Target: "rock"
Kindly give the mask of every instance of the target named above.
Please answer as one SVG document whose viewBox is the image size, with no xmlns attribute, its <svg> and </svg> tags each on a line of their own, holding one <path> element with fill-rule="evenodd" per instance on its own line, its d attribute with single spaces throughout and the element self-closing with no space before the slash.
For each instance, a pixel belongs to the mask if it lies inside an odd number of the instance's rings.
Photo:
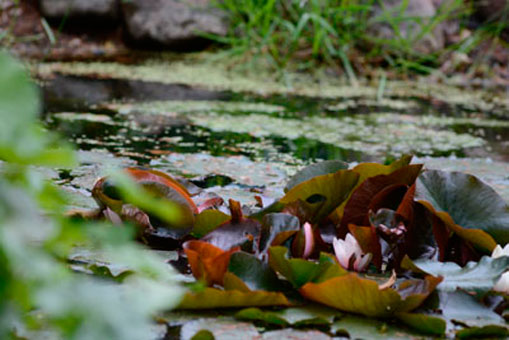
<svg viewBox="0 0 509 340">
<path fill-rule="evenodd" d="M 72 20 L 75 19 L 93 19 L 114 20 L 118 18 L 119 10 L 119 6 L 117 0 L 39 0 L 40 9 L 43 16 L 50 19 L 61 20 L 65 18 Z"/>
<path fill-rule="evenodd" d="M 208 0 L 187 0 L 183 1 L 171 0 L 132 0 L 128 2 L 122 2 L 121 6 L 127 32 L 129 38 L 133 43 L 145 45 L 156 45 L 188 50 L 199 49 L 207 43 L 206 39 L 201 36 L 199 32 L 224 36 L 227 32 L 228 26 L 225 14 L 218 10 L 211 7 Z"/>
<path fill-rule="evenodd" d="M 402 39 L 411 39 L 418 36 L 422 30 L 433 17 L 437 15 L 441 5 L 445 7 L 447 0 L 409 0 L 403 14 L 400 14 L 404 1 L 400 0 L 388 0 L 383 2 L 383 7 L 377 6 L 374 12 L 375 18 L 381 19 L 382 23 L 377 23 L 370 28 L 371 32 L 380 38 L 385 39 L 395 39 L 398 37 L 387 20 L 395 19 L 399 16 L 406 19 L 402 20 L 399 26 L 399 35 Z M 426 53 L 431 53 L 439 50 L 445 47 L 447 37 L 455 28 L 457 24 L 449 22 L 445 22 L 437 24 L 434 29 L 418 40 L 414 42 L 414 48 L 417 52 Z"/>
</svg>

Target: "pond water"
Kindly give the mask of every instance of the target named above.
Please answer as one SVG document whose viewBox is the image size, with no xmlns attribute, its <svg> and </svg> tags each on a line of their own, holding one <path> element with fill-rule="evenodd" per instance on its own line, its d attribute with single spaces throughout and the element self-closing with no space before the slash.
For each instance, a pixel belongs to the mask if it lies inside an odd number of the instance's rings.
<svg viewBox="0 0 509 340">
<path fill-rule="evenodd" d="M 364 93 L 321 97 L 307 94 L 235 92 L 230 89 L 213 89 L 176 83 L 115 78 L 84 74 L 66 75 L 58 73 L 44 81 L 44 121 L 48 128 L 61 132 L 81 150 L 82 166 L 69 173 L 64 171 L 56 175 L 63 185 L 76 194 L 75 206 L 91 206 L 89 190 L 106 165 L 138 165 L 154 167 L 188 178 L 207 187 L 213 186 L 219 193 L 246 203 L 253 203 L 253 190 L 275 198 L 281 194 L 286 178 L 303 165 L 320 160 L 337 159 L 352 163 L 363 161 L 387 162 L 409 152 L 429 167 L 470 172 L 490 183 L 505 199 L 509 200 L 509 112 L 503 105 L 489 105 L 484 102 L 463 102 L 452 95 L 449 102 L 439 95 L 421 95 L 416 91 L 406 94 L 395 91 L 379 97 Z"/>
</svg>

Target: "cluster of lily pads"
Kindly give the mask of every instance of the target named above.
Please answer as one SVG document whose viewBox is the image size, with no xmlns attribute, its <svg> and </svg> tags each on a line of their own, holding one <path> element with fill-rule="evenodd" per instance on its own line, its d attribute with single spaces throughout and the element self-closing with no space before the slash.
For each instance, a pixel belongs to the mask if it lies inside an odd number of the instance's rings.
<svg viewBox="0 0 509 340">
<path fill-rule="evenodd" d="M 424 169 L 422 164 L 411 164 L 411 156 L 405 156 L 391 164 L 363 163 L 349 169 L 348 164 L 340 161 L 326 161 L 308 166 L 288 180 L 283 198 L 274 201 L 260 195 L 256 196 L 258 207 L 243 207 L 234 200 L 225 201 L 217 195 L 203 194 L 192 184 L 156 170 L 133 168 L 125 169 L 125 173 L 148 192 L 153 204 L 164 203 L 173 213 L 168 219 L 162 209 L 144 209 L 149 202 L 144 202 L 118 185 L 115 178 L 105 177 L 97 181 L 92 192 L 100 208 L 87 217 L 106 218 L 118 226 L 127 221 L 137 226 L 137 238 L 153 247 L 179 250 L 185 265 L 180 268 L 184 273 L 189 270 L 201 285 L 192 285 L 180 304 L 180 309 L 210 309 L 251 307 L 238 314 L 241 318 L 271 323 L 274 319 L 258 308 L 276 308 L 320 304 L 345 312 L 399 321 L 423 333 L 464 337 L 475 335 L 508 336 L 509 332 L 506 321 L 509 315 L 509 205 L 490 187 L 470 174 Z M 466 309 L 475 312 L 468 316 L 460 314 Z"/>
</svg>

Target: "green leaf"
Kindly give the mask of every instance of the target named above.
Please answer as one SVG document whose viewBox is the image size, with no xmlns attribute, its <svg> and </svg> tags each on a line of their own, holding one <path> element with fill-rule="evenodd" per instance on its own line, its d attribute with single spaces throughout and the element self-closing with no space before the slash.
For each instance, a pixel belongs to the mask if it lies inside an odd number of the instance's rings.
<svg viewBox="0 0 509 340">
<path fill-rule="evenodd" d="M 215 338 L 212 332 L 208 330 L 202 329 L 203 330 L 199 330 L 191 339 L 192 340 L 214 340 Z"/>
<path fill-rule="evenodd" d="M 462 289 L 467 291 L 484 292 L 491 290 L 500 277 L 509 267 L 509 257 L 505 256 L 497 258 L 492 258 L 484 255 L 479 262 L 469 262 L 463 268 L 452 262 L 441 262 L 429 260 L 417 260 L 412 263 L 420 270 L 434 276 L 443 276 L 443 281 L 438 285 L 438 289 L 445 291 L 454 291 L 458 289 Z M 407 269 L 412 269 L 408 262 L 410 261 L 407 257 L 401 265 L 405 264 Z"/>
<path fill-rule="evenodd" d="M 448 328 L 451 332 L 456 331 L 456 336 L 462 338 L 474 335 L 480 337 L 499 336 L 503 337 L 509 335 L 509 329 L 504 319 L 495 312 L 479 303 L 474 297 L 462 291 L 454 292 L 442 292 L 439 299 L 440 303 L 438 307 L 442 312 L 442 316 L 448 323 Z M 457 330 L 457 324 L 464 326 L 463 329 Z"/>
<path fill-rule="evenodd" d="M 374 339 L 378 340 L 395 339 L 407 340 L 410 339 L 429 339 L 429 337 L 422 337 L 410 330 L 382 321 L 371 318 L 351 315 L 345 315 L 344 317 L 333 323 L 331 331 L 337 336 L 346 337 L 353 339 Z"/>
<path fill-rule="evenodd" d="M 269 325 L 285 327 L 289 326 L 289 323 L 283 318 L 278 315 L 274 312 L 270 311 L 263 311 L 257 308 L 251 307 L 252 308 L 247 308 L 240 311 L 235 314 L 235 317 L 240 320 L 247 321 L 257 321 L 262 322 Z"/>
<path fill-rule="evenodd" d="M 348 272 L 336 263 L 330 260 L 327 256 L 323 255 L 319 263 L 314 262 L 298 258 L 292 259 L 288 259 L 288 249 L 281 246 L 269 248 L 269 264 L 274 271 L 278 272 L 290 282 L 294 288 L 298 288 L 307 283 L 313 281 L 318 281 L 324 277 L 328 278 L 346 274 Z"/>
<path fill-rule="evenodd" d="M 246 284 L 250 290 L 281 291 L 283 287 L 282 282 L 277 277 L 277 276 L 267 263 L 264 263 L 253 255 L 243 252 L 238 252 L 231 255 L 228 267 L 228 271 L 234 274 Z"/>
<path fill-rule="evenodd" d="M 287 238 L 291 236 L 292 232 L 297 232 L 300 228 L 300 224 L 299 219 L 295 216 L 289 214 L 283 213 L 269 213 L 263 217 L 259 245 L 259 250 L 261 253 L 271 246 L 274 241 L 280 239 L 282 242 L 276 242 L 280 244 Z"/>
<path fill-rule="evenodd" d="M 347 312 L 366 315 L 372 317 L 389 317 L 394 315 L 395 313 L 411 311 L 419 306 L 435 288 L 441 280 L 432 276 L 428 276 L 423 280 L 407 280 L 400 284 L 397 290 L 392 288 L 388 288 L 380 289 L 376 281 L 360 277 L 357 273 L 351 273 L 324 281 L 320 283 L 308 283 L 301 287 L 299 291 L 303 296 L 313 301 Z"/>
<path fill-rule="evenodd" d="M 294 187 L 299 184 L 306 181 L 318 176 L 335 173 L 339 170 L 348 169 L 349 164 L 342 161 L 336 160 L 328 160 L 324 161 L 310 165 L 301 170 L 291 177 L 286 186 L 284 190 L 286 192 Z"/>
<path fill-rule="evenodd" d="M 318 176 L 297 185 L 287 192 L 285 196 L 280 201 L 280 203 L 287 204 L 300 200 L 305 203 L 308 208 L 313 212 L 314 217 L 312 222 L 318 222 L 324 217 L 331 213 L 335 209 L 350 195 L 350 193 L 357 183 L 359 175 L 351 170 L 340 170 L 334 173 Z"/>
<path fill-rule="evenodd" d="M 443 212 L 448 213 L 456 224 L 464 228 L 471 229 L 479 229 L 484 231 L 491 235 L 497 243 L 504 245 L 509 242 L 509 206 L 493 189 L 474 176 L 468 174 L 457 172 L 448 172 L 436 170 L 427 170 L 418 178 L 415 196 L 415 200 L 428 202 L 438 212 Z"/>
<path fill-rule="evenodd" d="M 446 329 L 446 321 L 439 317 L 434 316 L 425 314 L 415 313 L 399 313 L 395 315 L 398 319 L 410 327 L 420 332 L 420 333 L 438 336 L 444 336 Z"/>
<path fill-rule="evenodd" d="M 234 316 L 240 320 L 257 321 L 268 325 L 290 327 L 326 327 L 332 324 L 335 318 L 342 316 L 342 313 L 334 309 L 324 306 L 316 304 L 305 305 L 307 306 L 285 308 L 278 311 L 268 310 L 264 310 L 257 308 L 248 308 L 240 311 Z"/>
<path fill-rule="evenodd" d="M 193 237 L 200 238 L 212 231 L 218 227 L 222 224 L 230 220 L 230 216 L 218 210 L 209 209 L 203 211 L 196 216 L 195 223 L 191 234 Z"/>
<path fill-rule="evenodd" d="M 272 306 L 289 306 L 290 303 L 285 296 L 281 293 L 261 291 L 248 291 L 250 292 L 235 290 L 222 290 L 214 288 L 206 288 L 202 291 L 197 293 L 186 293 L 178 308 L 183 309 L 203 309 L 226 308 L 249 307 Z"/>
</svg>

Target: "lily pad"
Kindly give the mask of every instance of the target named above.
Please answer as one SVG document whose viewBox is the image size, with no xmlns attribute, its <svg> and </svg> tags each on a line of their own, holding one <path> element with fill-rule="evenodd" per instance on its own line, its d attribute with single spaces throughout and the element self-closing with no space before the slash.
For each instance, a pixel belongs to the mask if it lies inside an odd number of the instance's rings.
<svg viewBox="0 0 509 340">
<path fill-rule="evenodd" d="M 456 336 L 460 338 L 465 338 L 470 336 L 487 337 L 499 337 L 503 338 L 509 336 L 509 328 L 503 318 L 493 311 L 479 303 L 473 296 L 461 291 L 447 292 L 440 293 L 440 303 L 439 308 L 442 312 L 442 316 L 448 323 L 448 331 L 452 332 L 456 332 Z"/>
<path fill-rule="evenodd" d="M 285 213 L 269 213 L 264 216 L 262 222 L 262 226 L 259 243 L 259 250 L 261 254 L 272 245 L 279 245 L 300 229 L 300 223 L 298 217 Z"/>
<path fill-rule="evenodd" d="M 337 208 L 335 210 L 331 216 L 334 220 L 340 221 L 343 216 L 345 207 L 351 196 L 360 185 L 363 184 L 366 179 L 380 175 L 388 175 L 397 170 L 403 167 L 408 166 L 412 159 L 412 156 L 404 155 L 399 159 L 388 165 L 384 165 L 376 163 L 362 163 L 354 167 L 352 170 L 353 171 L 359 174 L 359 179 L 354 189 L 350 194 L 347 200 L 346 200 Z"/>
<path fill-rule="evenodd" d="M 324 280 L 328 278 L 346 274 L 347 272 L 332 259 L 326 255 L 322 254 L 320 261 L 318 263 L 298 258 L 290 259 L 288 257 L 288 249 L 281 246 L 278 246 L 269 248 L 269 264 L 271 268 L 283 276 L 296 288 L 298 288 L 307 283 L 316 280 Z"/>
<path fill-rule="evenodd" d="M 194 320 L 191 320 L 183 324 L 179 335 L 175 335 L 182 340 L 191 340 L 199 331 L 208 331 L 213 334 L 213 338 L 228 340 L 236 340 L 244 337 L 251 338 L 255 338 L 259 336 L 259 333 L 253 325 L 249 323 L 237 321 L 230 317 L 216 318 L 206 317 L 204 318 L 198 318 Z"/>
<path fill-rule="evenodd" d="M 235 253 L 241 249 L 238 247 L 225 251 L 206 242 L 195 240 L 184 242 L 183 249 L 187 256 L 190 267 L 195 278 L 204 281 L 209 285 L 216 284 L 222 285 L 224 274 L 226 273 L 230 258 Z"/>
<path fill-rule="evenodd" d="M 329 161 L 324 161 L 310 165 L 301 170 L 294 175 L 290 179 L 285 187 L 285 193 L 291 189 L 297 185 L 314 177 L 334 173 L 343 169 L 348 169 L 349 165 L 343 161 L 333 160 L 327 160 Z"/>
<path fill-rule="evenodd" d="M 458 289 L 462 289 L 466 291 L 485 292 L 491 290 L 500 277 L 509 267 L 509 257 L 505 256 L 497 258 L 492 258 L 484 255 L 479 262 L 469 262 L 463 268 L 452 262 L 442 262 L 427 260 L 417 260 L 413 262 L 416 267 L 424 272 L 434 276 L 443 276 L 443 281 L 438 285 L 438 289 L 445 291 L 454 291 Z M 413 268 L 408 258 L 405 258 L 402 265 L 409 269 Z"/>
<path fill-rule="evenodd" d="M 239 252 L 232 255 L 228 267 L 228 271 L 234 274 L 244 282 L 250 290 L 281 291 L 283 287 L 281 282 L 268 264 L 261 261 L 253 255 L 243 252 Z"/>
<path fill-rule="evenodd" d="M 398 313 L 397 316 L 398 319 L 410 327 L 420 332 L 420 333 L 438 336 L 443 336 L 446 331 L 446 322 L 441 318 L 434 316 L 425 314 L 415 313 Z"/>
<path fill-rule="evenodd" d="M 241 208 L 240 203 L 232 200 L 230 200 L 231 219 L 224 223 L 214 230 L 205 235 L 202 240 L 210 243 L 224 250 L 228 250 L 236 246 L 241 246 L 243 250 L 253 251 L 253 246 L 256 248 L 255 240 L 259 237 L 261 226 L 258 221 L 244 217 Z"/>
<path fill-rule="evenodd" d="M 311 304 L 306 306 L 286 308 L 278 311 L 270 310 L 264 310 L 257 308 L 247 308 L 240 311 L 235 314 L 235 317 L 241 320 L 257 321 L 268 325 L 289 327 L 327 327 L 331 325 L 334 320 L 343 314 L 334 309 L 320 305 Z"/>
<path fill-rule="evenodd" d="M 421 339 L 430 339 L 427 337 L 421 336 L 412 330 L 403 328 L 386 322 L 370 318 L 352 315 L 346 315 L 333 323 L 331 331 L 337 336 L 347 337 L 351 339 L 374 339 L 378 340 L 393 339 L 397 339 L 406 340 L 410 339 L 414 340 Z"/>
<path fill-rule="evenodd" d="M 195 222 L 191 235 L 197 238 L 200 238 L 212 231 L 218 227 L 222 224 L 230 220 L 230 216 L 218 210 L 204 210 L 196 216 Z"/>
<path fill-rule="evenodd" d="M 256 291 L 222 290 L 214 288 L 206 288 L 202 291 L 197 293 L 186 293 L 178 308 L 183 309 L 204 309 L 227 308 L 250 307 L 275 306 L 289 306 L 290 303 L 285 296 L 281 293 L 276 292 Z"/>
<path fill-rule="evenodd" d="M 376 281 L 368 279 L 362 278 L 356 273 L 350 273 L 350 274 L 339 276 L 320 283 L 308 283 L 301 287 L 299 291 L 305 297 L 311 300 L 343 311 L 361 314 L 371 317 L 389 317 L 400 312 L 409 312 L 418 307 L 428 296 L 435 288 L 442 279 L 428 276 L 423 280 L 409 280 L 405 281 L 399 285 L 398 289 L 390 288 L 381 289 Z"/>
<path fill-rule="evenodd" d="M 332 174 L 327 174 L 315 177 L 299 184 L 295 186 L 285 194 L 286 195 L 279 201 L 284 204 L 288 204 L 300 200 L 304 202 L 314 212 L 314 221 L 318 222 L 324 217 L 328 215 L 344 201 L 349 195 L 351 191 L 357 183 L 359 175 L 351 170 L 340 170 Z"/>
<path fill-rule="evenodd" d="M 408 187 L 414 183 L 421 170 L 422 165 L 408 165 L 397 170 L 388 175 L 380 175 L 368 178 L 360 185 L 354 191 L 346 204 L 338 233 L 340 237 L 344 237 L 348 230 L 348 224 L 352 223 L 361 226 L 366 226 L 370 224 L 369 219 L 369 211 L 371 210 L 376 213 L 381 208 L 391 208 L 396 210 L 403 199 Z"/>
<path fill-rule="evenodd" d="M 497 243 L 504 245 L 509 242 L 509 205 L 490 187 L 481 181 L 476 177 L 468 174 L 456 172 L 447 172 L 436 170 L 427 170 L 418 178 L 415 199 L 418 201 L 425 201 L 432 205 L 437 212 L 444 212 L 450 215 L 455 224 L 468 229 L 480 229 L 491 235 Z"/>
</svg>

